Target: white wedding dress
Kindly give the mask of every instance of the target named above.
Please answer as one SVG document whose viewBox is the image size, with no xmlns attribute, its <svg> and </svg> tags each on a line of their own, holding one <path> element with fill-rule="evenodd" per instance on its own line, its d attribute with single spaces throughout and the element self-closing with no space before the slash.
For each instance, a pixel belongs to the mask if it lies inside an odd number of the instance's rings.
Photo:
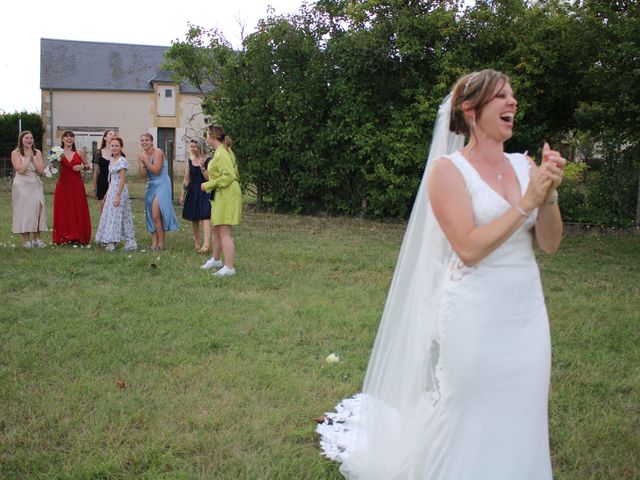
<svg viewBox="0 0 640 480">
<path fill-rule="evenodd" d="M 466 267 L 452 251 L 437 289 L 438 302 L 425 304 L 424 309 L 433 308 L 437 326 L 417 331 L 419 336 L 426 336 L 413 346 L 410 334 L 403 339 L 416 363 L 433 361 L 432 379 L 411 378 L 407 380 L 426 392 L 402 397 L 382 386 L 394 380 L 368 381 L 362 394 L 344 401 L 329 416 L 331 421 L 318 426 L 323 454 L 342 463 L 341 472 L 350 480 L 548 480 L 552 478 L 548 433 L 547 407 L 550 376 L 550 340 L 548 320 L 539 272 L 532 245 L 536 210 L 523 225 L 499 247 L 474 267 Z M 476 225 L 484 225 L 504 214 L 510 207 L 509 203 L 486 183 L 458 150 L 447 156 L 462 174 L 471 198 Z M 529 162 L 524 155 L 511 153 L 508 157 L 524 194 L 529 180 Z M 393 351 L 390 347 L 368 369 L 381 369 L 385 362 L 394 362 Z M 392 389 L 412 388 L 397 380 Z M 411 359 L 404 359 L 405 368 L 410 369 Z M 402 376 L 402 367 L 395 366 L 397 375 Z"/>
</svg>

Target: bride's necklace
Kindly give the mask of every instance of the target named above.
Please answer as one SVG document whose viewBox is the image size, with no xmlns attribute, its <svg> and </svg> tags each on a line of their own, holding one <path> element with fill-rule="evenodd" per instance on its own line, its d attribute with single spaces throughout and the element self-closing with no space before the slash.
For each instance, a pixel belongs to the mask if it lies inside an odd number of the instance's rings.
<svg viewBox="0 0 640 480">
<path fill-rule="evenodd" d="M 493 173 L 493 174 L 498 181 L 502 181 L 503 178 L 504 166 L 507 161 L 506 157 L 503 154 L 502 159 L 503 160 L 497 163 L 499 163 L 498 167 L 498 171 Z M 475 155 L 472 156 L 474 157 L 476 162 L 481 163 L 483 162 Z M 490 165 L 488 162 L 486 163 Z"/>
<path fill-rule="evenodd" d="M 500 162 L 500 167 L 499 171 L 495 173 L 496 179 L 499 181 L 501 181 L 503 177 L 503 170 L 504 162 Z M 504 161 L 504 156 L 503 159 Z"/>
<path fill-rule="evenodd" d="M 502 159 L 498 164 L 497 167 L 498 167 L 498 171 L 493 173 L 495 177 L 498 181 L 502 181 L 503 177 L 504 167 L 505 169 L 505 164 L 507 161 L 506 157 L 503 154 Z"/>
</svg>

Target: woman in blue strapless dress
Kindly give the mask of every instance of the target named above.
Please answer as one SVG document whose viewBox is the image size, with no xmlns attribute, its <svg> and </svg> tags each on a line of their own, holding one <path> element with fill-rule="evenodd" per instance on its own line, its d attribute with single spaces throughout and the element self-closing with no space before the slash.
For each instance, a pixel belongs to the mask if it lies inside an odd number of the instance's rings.
<svg viewBox="0 0 640 480">
<path fill-rule="evenodd" d="M 163 151 L 153 147 L 153 136 L 149 133 L 143 133 L 140 137 L 140 141 L 143 152 L 138 154 L 139 170 L 140 176 L 148 179 L 145 196 L 145 210 L 147 229 L 151 234 L 152 240 L 151 250 L 163 250 L 165 246 L 165 231 L 176 231 L 179 226 L 172 203 L 171 182 L 167 172 L 167 166 Z"/>
</svg>

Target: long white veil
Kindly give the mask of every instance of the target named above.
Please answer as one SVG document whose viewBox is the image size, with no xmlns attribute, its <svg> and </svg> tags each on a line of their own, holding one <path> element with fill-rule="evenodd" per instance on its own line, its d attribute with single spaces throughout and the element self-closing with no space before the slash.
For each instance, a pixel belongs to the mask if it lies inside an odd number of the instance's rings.
<svg viewBox="0 0 640 480">
<path fill-rule="evenodd" d="M 366 374 L 362 394 L 344 401 L 336 407 L 336 414 L 328 414 L 334 423 L 318 425 L 323 453 L 332 459 L 342 462 L 341 471 L 347 478 L 367 480 L 401 478 L 408 475 L 415 464 L 411 458 L 416 453 L 411 447 L 424 443 L 430 415 L 440 396 L 437 373 L 439 354 L 438 307 L 440 287 L 451 249 L 432 212 L 427 192 L 427 178 L 434 162 L 437 158 L 460 149 L 464 144 L 464 136 L 449 131 L 451 93 L 439 107 L 427 163 L 407 227 Z"/>
</svg>

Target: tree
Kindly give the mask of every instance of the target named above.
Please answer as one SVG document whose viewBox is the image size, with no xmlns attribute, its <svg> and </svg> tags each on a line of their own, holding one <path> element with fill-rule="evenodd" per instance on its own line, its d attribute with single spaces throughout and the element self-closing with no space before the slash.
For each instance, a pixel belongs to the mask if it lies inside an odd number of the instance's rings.
<svg viewBox="0 0 640 480">
<path fill-rule="evenodd" d="M 595 141 L 602 145 L 603 167 L 601 171 L 601 182 L 595 187 L 600 201 L 600 210 L 610 211 L 609 215 L 622 224 L 635 222 L 636 227 L 640 227 L 640 140 L 637 133 L 640 128 L 640 30 L 640 7 L 637 2 L 624 0 L 611 1 L 597 0 L 585 0 L 575 5 L 575 14 L 590 62 L 580 86 L 584 93 L 576 112 L 576 116 L 582 129 L 591 133 Z"/>
<path fill-rule="evenodd" d="M 319 0 L 313 7 L 303 6 L 296 15 L 271 16 L 261 21 L 259 31 L 244 39 L 242 51 L 234 52 L 217 32 L 191 26 L 186 41 L 171 48 L 168 63 L 180 77 L 207 88 L 204 110 L 228 129 L 235 138 L 245 184 L 254 184 L 276 210 L 310 213 L 319 212 L 399 217 L 408 215 L 421 176 L 437 107 L 458 77 L 472 70 L 494 68 L 508 73 L 518 99 L 518 127 L 508 149 L 538 155 L 544 140 L 561 147 L 577 132 L 581 139 L 590 134 L 606 158 L 575 180 L 581 198 L 590 204 L 566 210 L 604 222 L 628 223 L 634 204 L 640 221 L 639 187 L 628 178 L 640 179 L 637 132 L 639 115 L 638 5 L 630 0 L 586 0 L 573 2 L 561 0 L 479 0 L 468 8 L 454 0 Z"/>
<path fill-rule="evenodd" d="M 44 129 L 43 123 L 40 114 L 23 111 L 0 115 L 0 158 L 2 162 L 0 166 L 0 171 L 8 174 L 11 171 L 9 167 L 11 153 L 17 145 L 17 141 L 20 129 L 32 131 L 36 148 L 42 149 L 42 140 Z"/>
<path fill-rule="evenodd" d="M 424 170 L 428 143 L 437 107 L 445 91 L 438 80 L 442 78 L 449 44 L 456 39 L 456 6 L 448 1 L 419 2 L 379 1 L 369 2 L 345 2 L 325 0 L 316 5 L 328 18 L 327 23 L 331 27 L 326 49 L 330 71 L 329 100 L 332 106 L 325 134 L 327 146 L 339 165 L 336 176 L 348 179 L 346 206 L 349 212 L 378 217 L 387 216 L 406 216 L 412 205 L 417 185 Z"/>
</svg>

